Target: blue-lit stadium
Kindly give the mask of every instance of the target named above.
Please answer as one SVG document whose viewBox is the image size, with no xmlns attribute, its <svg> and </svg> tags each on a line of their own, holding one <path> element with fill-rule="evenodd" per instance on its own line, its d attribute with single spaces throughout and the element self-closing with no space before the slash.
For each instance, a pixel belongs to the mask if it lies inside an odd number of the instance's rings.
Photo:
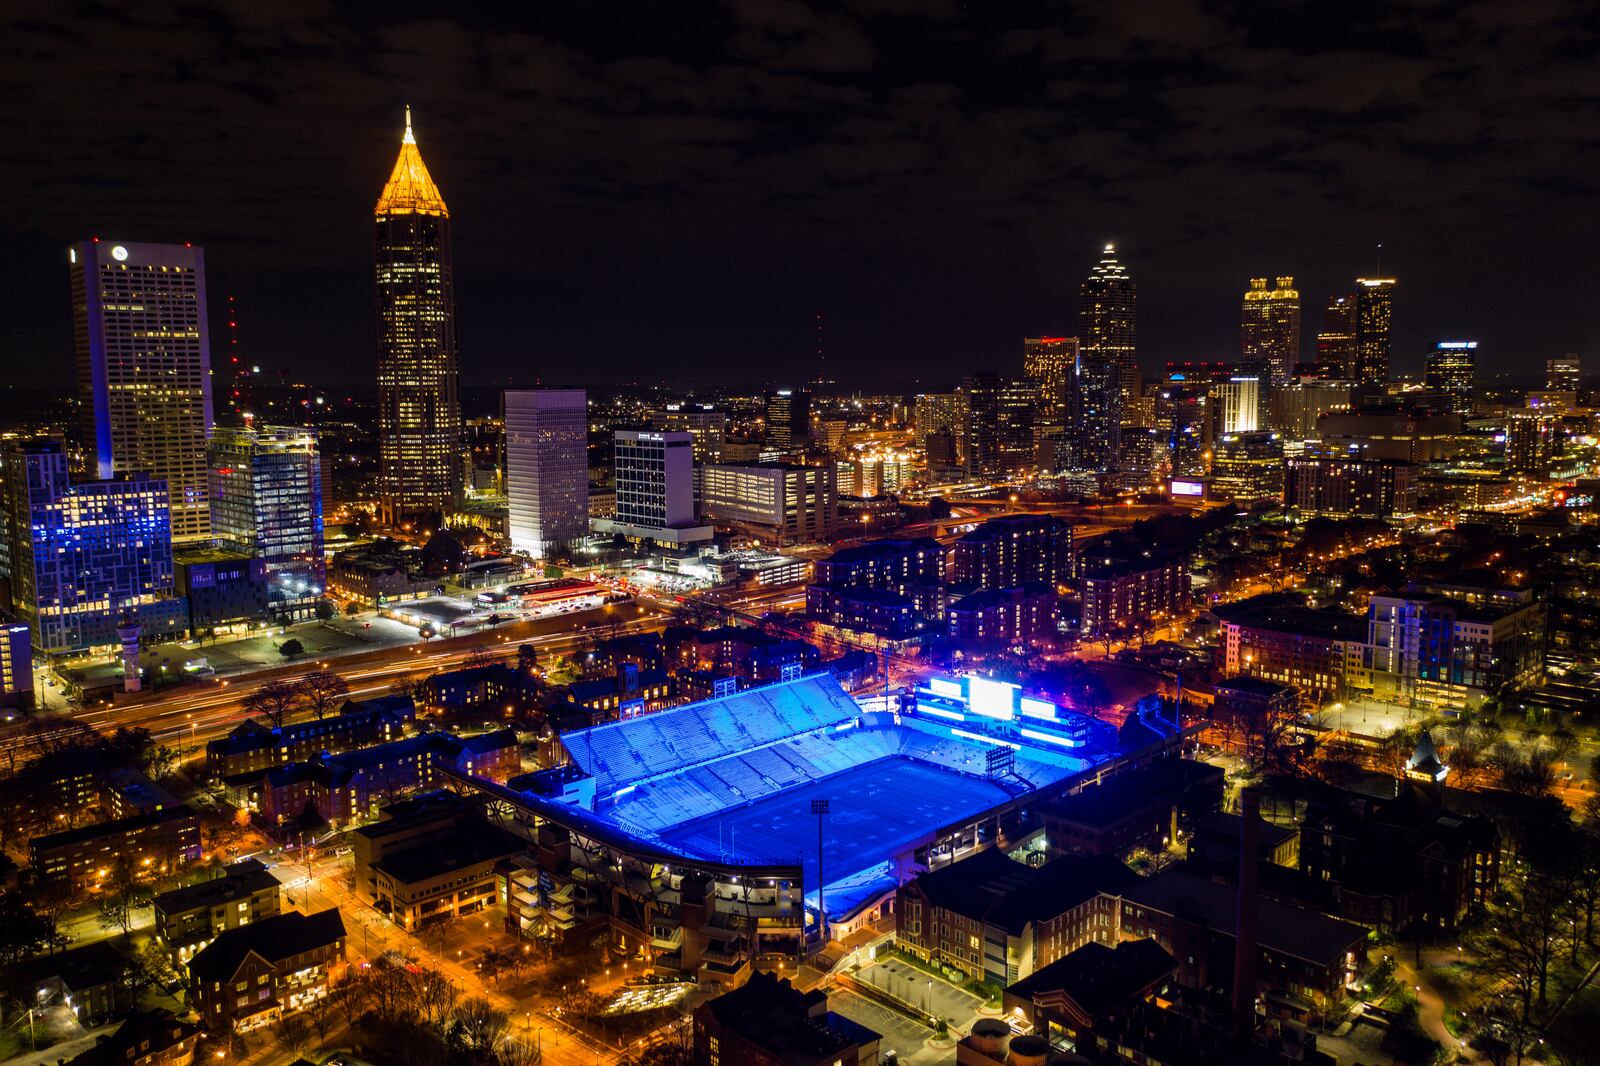
<svg viewBox="0 0 1600 1066">
<path fill-rule="evenodd" d="M 640 941 L 659 966 L 703 971 L 708 959 L 736 961 L 729 939 L 739 937 L 741 953 L 791 949 L 787 942 L 761 943 L 786 923 L 794 951 L 816 941 L 819 822 L 812 800 L 828 800 L 821 840 L 828 928 L 836 934 L 862 910 L 884 900 L 903 879 L 983 846 L 1020 842 L 1036 827 L 1029 810 L 1035 799 L 1067 790 L 1118 753 L 1112 727 L 1021 693 L 1014 685 L 974 678 L 933 679 L 886 706 L 881 696 L 858 704 L 830 675 L 814 675 L 564 734 L 561 739 L 571 763 L 492 791 L 545 832 L 537 869 L 521 882 L 523 908 L 513 907 L 513 925 L 580 929 L 587 918 L 576 900 L 592 899 L 588 921 L 606 917 L 621 942 Z M 679 923 L 702 891 L 709 907 L 694 960 Z M 716 912 L 739 896 L 745 917 L 722 915 Z"/>
</svg>

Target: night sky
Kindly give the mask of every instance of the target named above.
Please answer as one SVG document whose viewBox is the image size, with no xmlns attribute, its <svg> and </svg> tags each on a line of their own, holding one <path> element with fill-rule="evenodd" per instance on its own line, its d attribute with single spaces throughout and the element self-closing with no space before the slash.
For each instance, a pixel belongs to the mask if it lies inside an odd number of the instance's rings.
<svg viewBox="0 0 1600 1066">
<path fill-rule="evenodd" d="M 73 239 L 190 240 L 206 247 L 215 329 L 225 293 L 239 296 L 243 349 L 264 367 L 315 382 L 369 384 L 373 371 L 371 208 L 397 153 L 404 103 L 412 104 L 421 150 L 453 213 L 462 376 L 467 383 L 782 382 L 814 376 L 814 313 L 825 313 L 829 369 L 850 382 L 908 384 L 1019 364 L 1023 334 L 1076 332 L 1077 285 L 1111 239 L 1139 283 L 1139 355 L 1148 369 L 1170 358 L 1236 357 L 1239 298 L 1250 274 L 1296 274 L 1306 307 L 1302 356 L 1309 359 L 1327 294 L 1374 270 L 1375 245 L 1396 277 L 1396 367 L 1411 370 L 1434 338 L 1479 338 L 1488 370 L 1525 370 L 1567 350 L 1599 357 L 1600 7 L 1582 0 L 1412 4 L 952 3 L 870 0 L 834 5 L 765 0 L 717 5 L 535 2 L 502 17 L 498 5 L 302 4 L 276 1 L 233 5 L 8 4 L 0 21 L 0 189 L 5 189 L 0 365 L 13 382 L 67 388 L 72 378 L 66 247 Z"/>
</svg>

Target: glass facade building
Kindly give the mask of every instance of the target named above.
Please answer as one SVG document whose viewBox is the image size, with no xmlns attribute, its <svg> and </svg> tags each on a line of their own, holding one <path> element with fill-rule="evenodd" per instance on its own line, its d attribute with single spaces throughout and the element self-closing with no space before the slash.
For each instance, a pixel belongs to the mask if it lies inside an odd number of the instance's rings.
<svg viewBox="0 0 1600 1066">
<path fill-rule="evenodd" d="M 159 479 L 168 489 L 172 535 L 179 542 L 205 541 L 210 535 L 205 448 L 213 419 L 204 253 L 193 246 L 102 241 L 98 238 L 78 243 L 69 251 L 82 440 L 93 474 L 102 480 L 127 475 Z"/>
<path fill-rule="evenodd" d="M 55 440 L 11 447 L 4 456 L 7 567 L 14 612 L 32 628 L 34 648 L 47 655 L 64 655 L 118 645 L 117 626 L 127 616 L 141 624 L 145 639 L 173 639 L 183 634 L 186 612 L 183 600 L 175 598 L 168 488 L 160 479 L 134 476 L 72 484 L 64 445 Z"/>
<path fill-rule="evenodd" d="M 1243 299 L 1241 322 L 1241 364 L 1248 372 L 1260 373 L 1274 384 L 1286 384 L 1293 376 L 1299 359 L 1301 307 L 1293 276 L 1280 276 L 1275 279 L 1275 287 L 1268 288 L 1268 278 L 1252 278 Z"/>
<path fill-rule="evenodd" d="M 1077 374 L 1077 407 L 1074 412 L 1079 432 L 1078 465 L 1090 470 L 1108 471 L 1116 469 L 1123 413 L 1128 400 L 1140 394 L 1140 380 L 1135 341 L 1136 288 L 1125 266 L 1116 259 L 1114 245 L 1107 244 L 1102 259 L 1080 289 L 1080 347 Z"/>
<path fill-rule="evenodd" d="M 210 443 L 213 530 L 218 541 L 263 559 L 275 602 L 319 596 L 325 584 L 324 527 L 321 460 L 315 431 L 304 427 L 265 427 L 217 428 Z"/>
</svg>

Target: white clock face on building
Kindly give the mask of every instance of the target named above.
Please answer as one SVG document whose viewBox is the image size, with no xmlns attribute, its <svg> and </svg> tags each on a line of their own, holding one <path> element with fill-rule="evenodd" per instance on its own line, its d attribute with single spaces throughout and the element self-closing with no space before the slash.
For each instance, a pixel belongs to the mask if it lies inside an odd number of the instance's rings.
<svg viewBox="0 0 1600 1066">
<path fill-rule="evenodd" d="M 111 251 L 113 258 L 119 261 L 125 261 L 128 257 L 128 250 L 124 247 L 119 245 L 113 247 Z"/>
</svg>

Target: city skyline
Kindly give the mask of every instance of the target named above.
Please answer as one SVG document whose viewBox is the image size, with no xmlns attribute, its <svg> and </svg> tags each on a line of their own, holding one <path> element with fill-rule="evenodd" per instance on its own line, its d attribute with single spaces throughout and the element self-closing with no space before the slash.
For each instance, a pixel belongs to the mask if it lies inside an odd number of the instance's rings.
<svg viewBox="0 0 1600 1066">
<path fill-rule="evenodd" d="M 1537 28 L 1409 15 L 1401 32 L 1357 12 L 1337 34 L 1200 15 L 1155 27 L 1127 14 L 1057 32 L 1045 13 L 909 15 L 932 43 L 908 48 L 884 16 L 801 13 L 793 33 L 760 5 L 726 17 L 691 12 L 677 34 L 643 16 L 623 33 L 573 12 L 517 24 L 304 24 L 309 49 L 275 43 L 236 80 L 207 58 L 226 42 L 268 35 L 277 22 L 177 28 L 146 15 L 150 53 L 126 64 L 183 61 L 220 117 L 204 139 L 173 135 L 165 108 L 145 107 L 138 122 L 85 107 L 105 95 L 107 71 L 87 67 L 75 93 L 50 91 L 63 74 L 46 20 L 19 28 L 16 79 L 39 96 L 33 153 L 1 164 L 13 187 L 30 188 L 34 211 L 12 225 L 0 285 L 26 313 L 7 353 L 23 382 L 56 385 L 47 355 L 70 343 L 49 278 L 64 246 L 87 235 L 204 244 L 211 253 L 213 312 L 237 295 L 239 349 L 266 369 L 333 385 L 364 381 L 366 247 L 348 221 L 387 156 L 390 132 L 408 102 L 429 131 L 430 163 L 458 206 L 462 379 L 536 386 L 597 352 L 597 384 L 656 374 L 658 361 L 713 380 L 749 379 L 771 357 L 814 371 L 816 314 L 827 313 L 829 366 L 913 364 L 943 378 L 1014 349 L 1014 336 L 1070 333 L 1071 292 L 1099 245 L 1114 240 L 1145 292 L 1140 358 L 1147 371 L 1167 359 L 1211 357 L 1238 350 L 1236 292 L 1252 276 L 1294 274 L 1306 303 L 1301 348 L 1308 353 L 1327 296 L 1374 272 L 1377 244 L 1402 287 L 1395 315 L 1395 366 L 1415 373 L 1437 336 L 1482 337 L 1491 374 L 1568 351 L 1592 354 L 1600 327 L 1574 300 L 1556 310 L 1562 280 L 1593 275 L 1579 148 L 1541 128 L 1534 151 L 1512 150 L 1501 105 L 1485 92 L 1526 65 L 1549 71 L 1520 90 L 1554 110 L 1565 100 L 1559 14 Z M 93 182 L 50 182 L 40 161 L 75 158 L 90 144 L 118 163 Z M 254 93 L 266 61 L 285 73 L 268 84 L 345 84 L 315 103 L 301 91 Z M 303 321 L 283 322 L 270 309 L 291 294 L 302 295 Z M 473 49 L 492 43 L 483 77 L 458 77 Z M 61 36 L 92 40 L 114 29 L 90 16 Z M 1485 269 L 1482 248 L 1532 267 L 1518 272 Z M 1200 143 L 1203 163 L 1173 168 L 1165 155 Z M 371 36 L 374 62 L 357 65 L 351 33 Z M 504 239 L 509 218 L 530 220 L 529 240 Z M 1211 53 L 1202 75 L 1182 69 L 1179 56 Z M 937 60 L 948 52 L 969 57 L 953 77 Z M 1453 33 L 1449 62 L 1427 53 Z M 1473 168 L 1436 166 L 1469 151 Z M 693 296 L 710 286 L 727 297 L 710 304 Z M 154 157 L 139 139 L 174 146 Z"/>
</svg>

